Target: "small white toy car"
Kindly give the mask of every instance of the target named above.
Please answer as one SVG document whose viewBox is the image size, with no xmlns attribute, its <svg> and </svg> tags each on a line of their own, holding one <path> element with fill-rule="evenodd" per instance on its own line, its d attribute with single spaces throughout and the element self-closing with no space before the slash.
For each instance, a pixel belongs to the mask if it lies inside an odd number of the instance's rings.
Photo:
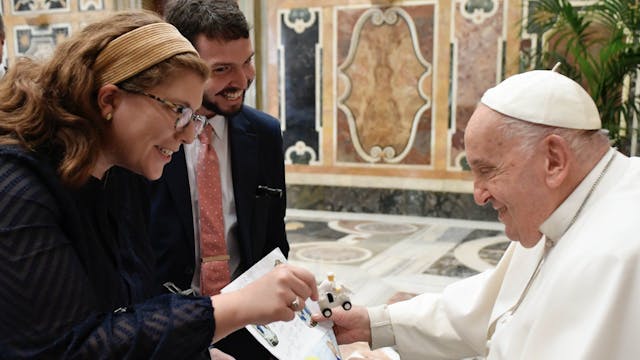
<svg viewBox="0 0 640 360">
<path fill-rule="evenodd" d="M 348 288 L 336 282 L 334 273 L 331 272 L 327 274 L 327 279 L 322 282 L 318 287 L 319 295 L 318 303 L 323 316 L 327 318 L 333 314 L 331 308 L 333 308 L 341 305 L 344 310 L 350 310 L 352 307 L 350 296 L 353 293 Z"/>
</svg>

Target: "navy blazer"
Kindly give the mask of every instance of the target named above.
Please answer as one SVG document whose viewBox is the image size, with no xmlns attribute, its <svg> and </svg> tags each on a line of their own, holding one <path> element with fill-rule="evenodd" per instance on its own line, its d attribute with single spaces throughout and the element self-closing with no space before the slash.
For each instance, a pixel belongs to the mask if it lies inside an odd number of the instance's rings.
<svg viewBox="0 0 640 360">
<path fill-rule="evenodd" d="M 278 246 L 286 257 L 289 251 L 284 224 L 286 206 L 283 145 L 279 121 L 269 115 L 244 105 L 242 110 L 228 121 L 228 125 L 233 187 L 237 216 L 236 239 L 239 243 L 241 252 L 240 270 L 244 271 Z M 165 168 L 162 178 L 151 184 L 152 201 L 150 235 L 156 258 L 156 279 L 159 290 L 164 282 L 170 281 L 183 290 L 190 287 L 195 268 L 194 234 L 190 193 L 184 150 L 180 149 Z M 239 359 L 254 359 L 267 358 L 265 351 L 257 342 L 253 341 L 255 348 L 248 353 L 241 353 L 252 348 L 242 341 L 253 338 L 247 331 L 241 331 L 226 338 L 215 346 Z M 281 196 L 262 191 L 259 186 L 282 190 Z M 244 340 L 233 341 L 239 333 L 244 333 Z"/>
</svg>

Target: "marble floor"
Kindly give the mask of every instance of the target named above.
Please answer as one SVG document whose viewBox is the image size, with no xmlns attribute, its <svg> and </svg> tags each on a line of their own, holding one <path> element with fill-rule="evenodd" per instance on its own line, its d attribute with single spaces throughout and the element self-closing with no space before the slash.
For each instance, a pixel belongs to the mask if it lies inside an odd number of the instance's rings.
<svg viewBox="0 0 640 360">
<path fill-rule="evenodd" d="M 334 272 L 337 280 L 343 283 L 353 291 L 352 302 L 359 305 L 374 305 L 398 301 L 422 292 L 439 292 L 450 283 L 493 267 L 502 255 L 509 242 L 500 223 L 424 217 L 331 212 L 288 209 L 286 221 L 288 238 L 291 246 L 289 257 L 291 263 L 303 266 L 313 272 L 318 280 L 325 278 L 327 272 Z M 392 349 L 381 349 L 373 352 L 369 351 L 367 344 L 355 344 L 341 347 L 343 359 L 400 359 Z"/>
</svg>

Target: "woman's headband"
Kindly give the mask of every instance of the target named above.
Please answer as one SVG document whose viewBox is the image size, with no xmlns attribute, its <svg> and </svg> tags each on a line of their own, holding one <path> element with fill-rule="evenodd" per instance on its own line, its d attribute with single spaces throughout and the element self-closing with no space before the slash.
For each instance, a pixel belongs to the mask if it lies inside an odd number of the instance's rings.
<svg viewBox="0 0 640 360">
<path fill-rule="evenodd" d="M 101 51 L 96 60 L 93 69 L 95 71 L 99 86 L 110 84 L 117 84 L 177 54 L 188 53 L 199 55 L 192 45 L 173 25 L 163 22 L 159 22 L 143 26 L 122 35 L 113 40 Z"/>
</svg>

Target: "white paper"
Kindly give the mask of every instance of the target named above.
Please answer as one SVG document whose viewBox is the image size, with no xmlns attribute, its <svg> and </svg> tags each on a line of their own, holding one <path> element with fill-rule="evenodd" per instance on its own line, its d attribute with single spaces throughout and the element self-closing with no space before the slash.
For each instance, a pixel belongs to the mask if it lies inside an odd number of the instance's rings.
<svg viewBox="0 0 640 360">
<path fill-rule="evenodd" d="M 281 360 L 297 359 L 308 360 L 338 360 L 342 359 L 332 328 L 332 322 L 328 321 L 316 324 L 311 321 L 311 314 L 319 312 L 319 305 L 314 301 L 307 299 L 304 309 L 296 314 L 293 320 L 286 322 L 279 321 L 265 325 L 250 325 L 246 327 L 251 334 L 276 357 Z M 274 266 L 287 261 L 280 249 L 278 247 L 220 291 L 223 293 L 239 289 L 254 281 L 272 270 Z"/>
</svg>

